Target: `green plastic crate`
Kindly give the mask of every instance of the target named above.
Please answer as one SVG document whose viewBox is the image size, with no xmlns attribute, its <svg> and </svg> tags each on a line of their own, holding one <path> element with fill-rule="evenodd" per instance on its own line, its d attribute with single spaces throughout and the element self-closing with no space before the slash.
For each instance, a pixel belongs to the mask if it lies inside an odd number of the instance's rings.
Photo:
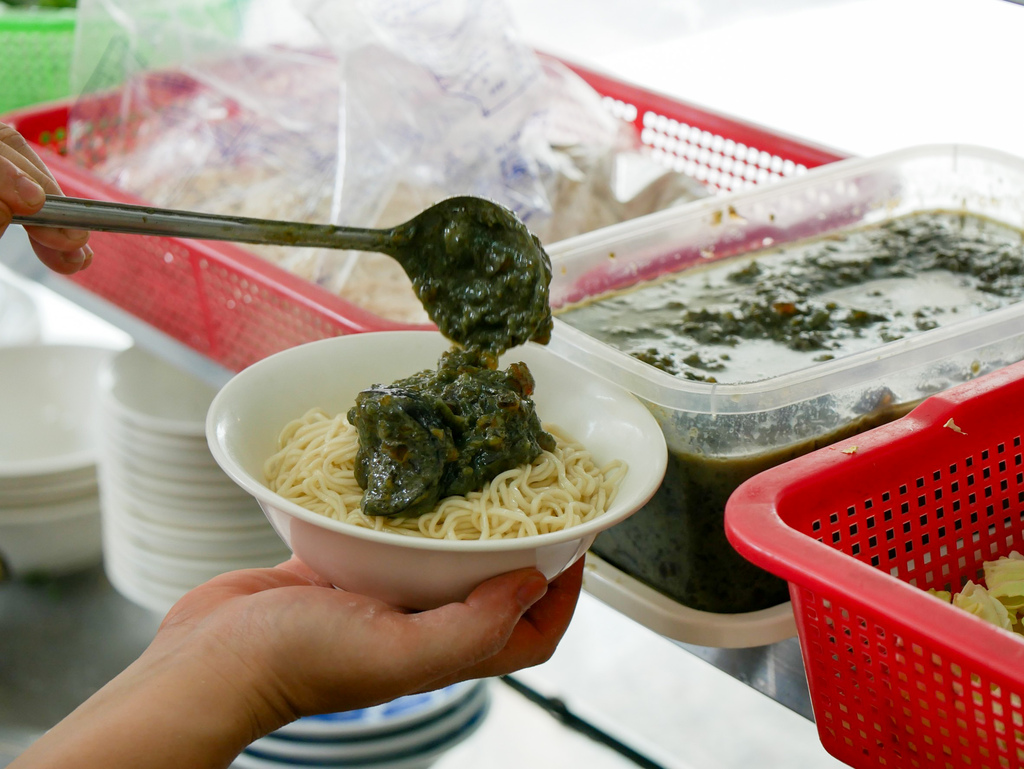
<svg viewBox="0 0 1024 769">
<path fill-rule="evenodd" d="M 74 40 L 76 9 L 34 8 L 13 8 L 0 4 L 0 114 L 21 107 L 70 96 L 70 71 Z"/>
</svg>

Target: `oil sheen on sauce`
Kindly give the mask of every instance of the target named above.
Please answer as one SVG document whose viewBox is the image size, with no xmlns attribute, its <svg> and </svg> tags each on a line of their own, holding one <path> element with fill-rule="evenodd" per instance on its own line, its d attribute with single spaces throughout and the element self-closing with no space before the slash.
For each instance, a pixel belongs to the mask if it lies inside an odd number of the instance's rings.
<svg viewBox="0 0 1024 769">
<path fill-rule="evenodd" d="M 559 310 L 558 317 L 573 327 L 672 374 L 698 381 L 740 383 L 765 379 L 880 345 L 1019 301 L 1024 295 L 1024 236 L 1019 230 L 976 216 L 936 211 L 911 215 L 887 223 L 728 259 Z"/>
</svg>

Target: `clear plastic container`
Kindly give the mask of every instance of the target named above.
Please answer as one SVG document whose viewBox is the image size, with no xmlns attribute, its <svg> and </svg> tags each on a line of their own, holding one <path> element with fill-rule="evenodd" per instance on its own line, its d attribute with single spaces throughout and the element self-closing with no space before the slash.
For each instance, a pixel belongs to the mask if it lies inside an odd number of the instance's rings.
<svg viewBox="0 0 1024 769">
<path fill-rule="evenodd" d="M 723 523 L 725 501 L 739 484 L 759 471 L 898 417 L 930 394 L 1024 358 L 1024 303 L 1007 306 L 824 362 L 810 362 L 778 376 L 759 377 L 753 371 L 744 384 L 691 381 L 661 371 L 569 325 L 560 315 L 568 305 L 733 256 L 877 224 L 917 212 L 950 211 L 978 215 L 1024 231 L 1024 160 L 985 148 L 945 145 L 913 148 L 870 159 L 849 159 L 815 169 L 800 177 L 690 204 L 558 243 L 549 248 L 554 267 L 552 302 L 558 318 L 551 346 L 559 354 L 633 392 L 652 410 L 664 430 L 670 451 L 669 469 L 660 491 L 640 513 L 598 537 L 592 551 L 624 574 L 696 613 L 754 616 L 789 599 L 786 583 L 741 558 L 726 540 Z"/>
</svg>

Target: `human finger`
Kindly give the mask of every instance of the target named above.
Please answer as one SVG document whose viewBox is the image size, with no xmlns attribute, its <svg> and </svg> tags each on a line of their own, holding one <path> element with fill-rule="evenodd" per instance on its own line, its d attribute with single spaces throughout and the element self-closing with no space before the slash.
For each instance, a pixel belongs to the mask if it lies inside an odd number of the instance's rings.
<svg viewBox="0 0 1024 769">
<path fill-rule="evenodd" d="M 320 656 L 314 680 L 307 679 L 307 687 L 292 688 L 287 697 L 297 713 L 306 714 L 320 712 L 333 705 L 334 693 L 343 688 L 363 700 L 385 701 L 400 695 L 437 688 L 440 680 L 460 681 L 470 677 L 462 672 L 501 652 L 525 610 L 547 590 L 547 582 L 539 571 L 528 569 L 505 574 L 482 583 L 465 602 L 449 604 L 424 612 L 409 612 L 341 590 L 330 591 L 334 608 L 321 618 L 328 624 L 332 615 L 339 618 L 348 617 L 343 630 L 332 634 L 335 638 L 347 636 L 346 643 L 327 654 L 318 655 L 313 648 L 308 651 L 308 659 Z M 360 649 L 362 673 L 353 677 L 352 648 Z M 363 627 L 356 628 L 353 618 Z"/>
<path fill-rule="evenodd" d="M 9 225 L 14 214 L 30 214 L 40 210 L 45 200 L 45 191 L 40 184 L 14 161 L 0 154 L 0 226 Z"/>
<path fill-rule="evenodd" d="M 321 577 L 296 556 L 292 555 L 289 560 L 277 565 L 276 568 L 291 572 L 307 580 L 311 583 L 327 587 L 334 587 L 331 583 Z"/>
<path fill-rule="evenodd" d="M 431 611 L 410 616 L 410 623 L 416 623 L 424 629 L 425 661 L 435 657 L 444 666 L 452 663 L 442 651 L 449 648 L 459 662 L 459 672 L 489 659 L 503 650 L 521 617 L 544 596 L 548 589 L 547 579 L 536 569 L 524 569 L 497 576 L 482 583 L 461 603 L 451 603 Z M 452 638 L 444 637 L 452 633 L 442 630 L 457 629 Z"/>
<path fill-rule="evenodd" d="M 543 663 L 551 657 L 569 625 L 575 610 L 582 584 L 584 558 L 580 559 L 549 584 L 543 596 L 526 610 L 507 638 L 502 648 L 492 655 L 467 666 L 449 675 L 430 682 L 426 689 L 438 688 L 471 678 L 483 678 L 502 675 Z"/>
<path fill-rule="evenodd" d="M 42 186 L 15 162 L 0 154 L 0 236 L 4 233 L 15 215 L 34 213 L 40 209 L 45 199 L 45 192 Z M 54 230 L 47 232 L 40 228 L 28 228 L 31 243 L 41 261 L 47 266 L 60 273 L 69 274 L 86 266 L 91 259 L 91 252 L 86 249 L 88 233 L 80 231 Z M 0 145 L 9 151 L 8 145 Z"/>
<path fill-rule="evenodd" d="M 30 239 L 30 244 L 40 261 L 51 270 L 60 274 L 69 275 L 80 271 L 86 268 L 91 264 L 93 257 L 93 252 L 89 244 L 69 251 L 49 247 Z"/>
<path fill-rule="evenodd" d="M 168 612 L 158 634 L 158 643 L 165 648 L 214 636 L 233 639 L 225 646 L 251 662 L 260 673 L 249 682 L 260 703 L 279 703 L 270 710 L 297 716 L 368 706 L 416 691 L 425 691 L 466 679 L 502 674 L 540 662 L 549 657 L 570 619 L 580 581 L 570 574 L 549 586 L 541 573 L 531 568 L 501 575 L 483 583 L 464 601 L 430 610 L 413 614 L 370 598 L 327 587 L 300 562 L 293 559 L 277 568 L 245 570 L 222 575 L 189 592 Z"/>
<path fill-rule="evenodd" d="M 88 244 L 89 232 L 82 230 L 62 228 L 34 227 L 26 226 L 25 230 L 32 248 L 42 263 L 52 270 L 61 274 L 72 274 L 89 266 L 93 257 L 93 251 Z"/>
<path fill-rule="evenodd" d="M 6 229 L 15 214 L 29 215 L 38 211 L 44 203 L 47 194 L 61 194 L 61 189 L 46 166 L 21 134 L 10 126 L 0 123 L 0 236 Z M 88 231 L 62 228 L 25 227 L 32 247 L 42 263 L 52 270 L 62 274 L 72 274 L 88 266 L 91 262 L 93 254 L 87 243 L 89 236 Z"/>
<path fill-rule="evenodd" d="M 60 187 L 47 167 L 25 138 L 11 126 L 0 122 L 0 156 L 11 162 L 40 185 L 47 194 L 62 194 Z"/>
<path fill-rule="evenodd" d="M 89 239 L 89 231 L 71 228 L 41 227 L 26 226 L 26 232 L 32 242 L 47 248 L 69 252 L 76 250 L 85 246 Z"/>
</svg>

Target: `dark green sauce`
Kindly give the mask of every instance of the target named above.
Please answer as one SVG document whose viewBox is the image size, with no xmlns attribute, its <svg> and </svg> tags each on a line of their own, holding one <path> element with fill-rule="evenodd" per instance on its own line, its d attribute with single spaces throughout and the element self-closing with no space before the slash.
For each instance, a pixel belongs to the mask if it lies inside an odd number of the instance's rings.
<svg viewBox="0 0 1024 769">
<path fill-rule="evenodd" d="M 640 511 L 598 536 L 591 549 L 611 564 L 683 604 L 699 610 L 721 613 L 757 611 L 789 600 L 787 582 L 742 558 L 729 544 L 724 529 L 724 509 L 729 496 L 744 481 L 769 468 L 902 416 L 910 410 L 910 406 L 879 405 L 876 409 L 840 428 L 807 440 L 739 456 L 717 457 L 683 451 L 670 450 L 666 477 L 652 499 Z"/>
<path fill-rule="evenodd" d="M 817 362 L 869 349 L 963 318 L 981 314 L 1024 299 L 1024 249 L 1021 232 L 982 218 L 930 211 L 886 223 L 734 258 L 589 301 L 558 313 L 561 319 L 653 366 L 685 379 L 726 382 L 755 381 L 813 366 Z M 598 536 L 592 550 L 625 572 L 688 607 L 730 614 L 764 609 L 789 599 L 785 582 L 745 561 L 727 542 L 723 524 L 726 500 L 743 481 L 766 469 L 901 416 L 912 408 L 883 386 L 873 393 L 823 396 L 767 412 L 722 415 L 668 411 L 659 416 L 670 445 L 669 465 L 662 486 L 642 510 Z"/>
<path fill-rule="evenodd" d="M 436 370 L 426 370 L 385 386 L 377 385 L 361 392 L 347 418 L 358 429 L 359 445 L 355 469 L 356 480 L 365 491 L 361 507 L 367 515 L 414 516 L 430 511 L 444 497 L 476 491 L 499 474 L 532 461 L 544 449 L 554 449 L 555 439 L 542 429 L 531 398 L 535 382 L 524 363 L 514 363 L 505 370 L 495 369 L 494 358 L 478 351 L 453 349 L 443 355 Z"/>
<path fill-rule="evenodd" d="M 417 244 L 415 258 L 403 260 L 403 265 L 422 304 L 443 335 L 463 347 L 488 351 L 496 355 L 532 340 L 545 345 L 549 340 L 553 324 L 549 299 L 551 272 L 550 260 L 539 241 L 510 210 L 494 205 L 482 206 L 476 198 L 456 198 L 451 200 L 441 216 L 417 217 L 408 237 Z"/>
<path fill-rule="evenodd" d="M 560 319 L 668 373 L 692 380 L 735 383 L 758 380 L 911 336 L 973 314 L 980 314 L 1024 298 L 1024 244 L 1020 231 L 974 216 L 931 211 L 896 219 L 891 222 L 731 259 L 560 310 Z"/>
<path fill-rule="evenodd" d="M 556 441 L 542 429 L 531 398 L 535 381 L 524 363 L 513 364 L 504 371 L 497 370 L 497 358 L 506 350 L 531 341 L 547 344 L 553 325 L 549 299 L 551 261 L 538 240 L 509 209 L 473 197 L 450 198 L 394 231 L 393 247 L 426 310 L 442 334 L 457 346 L 443 355 L 435 371 L 423 371 L 388 385 L 377 385 L 360 393 L 347 417 L 360 436 L 354 477 L 363 489 L 362 510 L 372 516 L 415 516 L 431 511 L 443 497 L 479 490 L 498 474 L 533 461 L 545 449 L 553 449 Z"/>
</svg>

